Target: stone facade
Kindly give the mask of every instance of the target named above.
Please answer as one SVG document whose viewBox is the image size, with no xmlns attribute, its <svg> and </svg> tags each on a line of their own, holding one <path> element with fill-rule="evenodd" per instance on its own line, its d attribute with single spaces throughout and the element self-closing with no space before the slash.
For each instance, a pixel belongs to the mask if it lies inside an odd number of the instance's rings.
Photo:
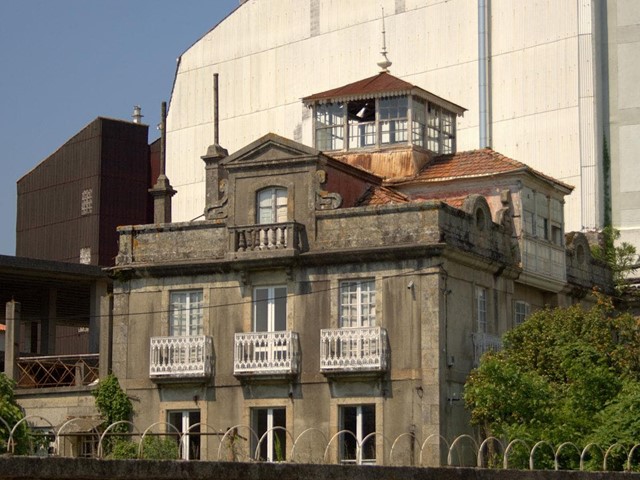
<svg viewBox="0 0 640 480">
<path fill-rule="evenodd" d="M 252 456 L 261 435 L 269 446 L 276 426 L 285 428 L 290 436 L 278 436 L 280 455 L 289 458 L 293 439 L 311 427 L 330 439 L 352 421 L 375 432 L 365 459 L 384 464 L 393 440 L 407 433 L 423 441 L 432 435 L 451 439 L 470 430 L 462 399 L 464 381 L 484 350 L 499 347 L 499 336 L 514 325 L 515 304 L 519 299 L 535 306 L 568 304 L 577 300 L 566 279 L 575 280 L 584 299 L 590 285 L 583 271 L 592 262 L 587 249 L 577 264 L 561 243 L 563 272 L 557 279 L 530 268 L 523 262 L 520 203 L 523 186 L 541 184 L 561 201 L 567 189 L 526 169 L 462 186 L 467 195 L 456 205 L 429 196 L 434 186 L 394 185 L 399 201 L 365 202 L 372 192 L 387 189 L 381 177 L 270 133 L 228 157 L 223 153 L 214 161 L 207 157 L 207 220 L 194 222 L 120 227 L 120 253 L 114 270 L 113 371 L 129 395 L 137 401 L 135 424 L 143 426 L 166 421 L 185 411 L 202 431 L 223 432 L 238 426 L 251 426 L 258 436 L 241 434 Z M 201 459 L 217 458 L 218 438 L 204 435 L 196 450 Z M 279 212 L 277 221 L 263 221 L 265 190 L 279 199 L 268 205 Z M 327 454 L 345 460 L 350 446 L 338 437 Z M 179 335 L 182 319 L 197 324 L 191 335 Z M 435 449 L 423 457 L 424 464 L 440 464 L 440 455 Z M 260 424 L 261 411 L 274 423 Z M 176 345 L 181 341 L 192 342 L 187 349 Z M 192 358 L 191 366 L 182 364 L 185 357 Z M 275 453 L 264 448 L 263 459 Z"/>
</svg>

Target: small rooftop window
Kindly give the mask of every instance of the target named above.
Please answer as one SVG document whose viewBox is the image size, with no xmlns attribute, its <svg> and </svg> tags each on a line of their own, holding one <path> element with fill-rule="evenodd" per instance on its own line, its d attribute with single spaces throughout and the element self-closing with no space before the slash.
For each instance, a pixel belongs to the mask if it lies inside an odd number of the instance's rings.
<svg viewBox="0 0 640 480">
<path fill-rule="evenodd" d="M 370 149 L 401 145 L 410 145 L 428 149 L 437 154 L 455 153 L 456 123 L 456 116 L 463 113 L 464 109 L 386 73 L 382 73 L 374 77 L 339 88 L 306 97 L 303 101 L 313 109 L 315 147 L 322 151 Z"/>
</svg>

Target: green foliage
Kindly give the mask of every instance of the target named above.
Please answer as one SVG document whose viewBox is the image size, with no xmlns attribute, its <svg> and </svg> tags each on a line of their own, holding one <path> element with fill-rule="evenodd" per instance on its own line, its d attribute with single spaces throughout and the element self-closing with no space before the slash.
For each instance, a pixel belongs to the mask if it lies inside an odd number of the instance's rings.
<svg viewBox="0 0 640 480">
<path fill-rule="evenodd" d="M 576 306 L 564 309 L 544 310 L 533 315 L 521 326 L 505 335 L 503 351 L 483 356 L 478 369 L 472 372 L 465 387 L 465 402 L 471 412 L 472 423 L 484 429 L 483 434 L 522 439 L 527 442 L 547 441 L 556 446 L 566 441 L 584 445 L 595 440 L 605 447 L 615 442 L 640 443 L 640 332 L 637 321 L 628 314 L 616 315 L 607 301 L 600 299 L 599 304 L 588 311 Z M 575 463 L 578 458 L 568 458 L 566 462 Z"/>
<path fill-rule="evenodd" d="M 108 459 L 115 459 L 119 460 L 128 459 L 136 459 L 138 452 L 138 445 L 134 442 L 127 438 L 123 437 L 111 437 L 110 453 L 105 457 Z"/>
<path fill-rule="evenodd" d="M 4 453 L 9 449 L 7 444 L 11 430 L 24 416 L 22 410 L 15 400 L 14 390 L 15 388 L 15 382 L 3 373 L 0 373 L 0 419 L 0 453 Z M 28 427 L 24 421 L 14 433 L 15 451 L 16 454 L 27 454 L 30 450 L 30 440 Z"/>
<path fill-rule="evenodd" d="M 640 260 L 635 247 L 627 242 L 618 242 L 620 237 L 620 232 L 611 226 L 607 226 L 602 230 L 603 240 L 603 244 L 592 246 L 592 256 L 608 264 L 612 271 L 614 283 L 619 294 L 623 286 L 626 276 L 637 270 L 637 266 Z"/>
<path fill-rule="evenodd" d="M 130 421 L 133 413 L 133 407 L 130 399 L 122 389 L 116 377 L 112 373 L 104 379 L 100 381 L 97 387 L 93 392 L 97 409 L 105 421 L 105 428 L 114 423 L 120 421 Z M 119 424 L 112 431 L 116 433 L 128 432 L 129 426 L 126 424 Z"/>
<path fill-rule="evenodd" d="M 154 436 L 145 436 L 141 459 L 160 460 L 174 460 L 179 458 L 179 450 L 177 442 L 174 438 L 162 438 Z M 139 448 L 138 444 L 126 438 L 120 437 L 116 437 L 111 449 L 111 451 L 107 458 L 112 459 L 134 459 L 138 458 L 138 452 Z"/>
</svg>

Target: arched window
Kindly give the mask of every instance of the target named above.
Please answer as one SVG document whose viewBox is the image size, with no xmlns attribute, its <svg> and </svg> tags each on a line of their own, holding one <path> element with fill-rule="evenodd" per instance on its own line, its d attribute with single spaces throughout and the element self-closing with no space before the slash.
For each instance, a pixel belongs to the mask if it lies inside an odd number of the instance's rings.
<svg viewBox="0 0 640 480">
<path fill-rule="evenodd" d="M 257 197 L 257 223 L 262 224 L 279 223 L 287 221 L 287 188 L 271 187 L 259 191 Z"/>
</svg>

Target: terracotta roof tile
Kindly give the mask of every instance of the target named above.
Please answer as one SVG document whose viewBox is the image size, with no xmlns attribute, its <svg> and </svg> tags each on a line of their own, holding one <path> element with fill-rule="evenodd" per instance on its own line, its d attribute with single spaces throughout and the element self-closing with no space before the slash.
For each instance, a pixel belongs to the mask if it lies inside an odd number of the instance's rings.
<svg viewBox="0 0 640 480">
<path fill-rule="evenodd" d="M 552 177 L 531 168 L 525 164 L 505 156 L 488 148 L 438 156 L 425 166 L 415 177 L 396 180 L 392 183 L 434 182 L 453 179 L 480 177 L 504 173 L 513 173 L 521 171 L 526 171 L 571 190 L 573 187 Z"/>
<path fill-rule="evenodd" d="M 357 201 L 356 206 L 365 206 L 382 205 L 398 203 L 408 203 L 409 201 L 407 196 L 388 187 L 372 186 L 365 192 L 361 198 Z"/>
</svg>

